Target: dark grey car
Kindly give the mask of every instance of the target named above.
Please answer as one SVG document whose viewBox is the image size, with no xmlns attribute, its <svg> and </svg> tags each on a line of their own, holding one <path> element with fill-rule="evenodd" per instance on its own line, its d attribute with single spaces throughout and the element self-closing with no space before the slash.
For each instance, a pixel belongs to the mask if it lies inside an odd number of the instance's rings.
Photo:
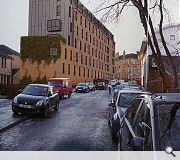
<svg viewBox="0 0 180 160">
<path fill-rule="evenodd" d="M 142 150 L 149 151 L 159 151 L 169 149 L 173 150 L 178 151 L 180 150 L 180 93 L 172 94 L 168 93 L 166 94 L 157 94 L 152 96 L 150 95 L 143 95 L 138 97 L 133 100 L 127 111 L 125 116 L 121 122 L 120 129 L 118 133 L 118 142 L 119 150 L 132 151 L 137 151 L 135 150 L 144 151 Z"/>
<path fill-rule="evenodd" d="M 12 110 L 14 114 L 23 113 L 40 113 L 44 115 L 46 117 L 51 109 L 53 109 L 56 111 L 58 110 L 59 104 L 59 98 L 58 93 L 55 93 L 54 91 L 54 87 L 48 85 L 36 84 L 31 84 L 27 86 L 26 86 L 24 90 L 20 94 L 16 96 L 12 102 Z"/>
</svg>

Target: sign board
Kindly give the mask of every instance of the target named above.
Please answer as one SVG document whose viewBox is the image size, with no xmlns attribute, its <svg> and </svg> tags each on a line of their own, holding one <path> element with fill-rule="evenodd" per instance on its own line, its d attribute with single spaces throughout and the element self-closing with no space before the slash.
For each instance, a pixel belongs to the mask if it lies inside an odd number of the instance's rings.
<svg viewBox="0 0 180 160">
<path fill-rule="evenodd" d="M 50 48 L 50 55 L 53 55 L 54 56 L 58 54 L 58 49 L 56 48 Z"/>
</svg>

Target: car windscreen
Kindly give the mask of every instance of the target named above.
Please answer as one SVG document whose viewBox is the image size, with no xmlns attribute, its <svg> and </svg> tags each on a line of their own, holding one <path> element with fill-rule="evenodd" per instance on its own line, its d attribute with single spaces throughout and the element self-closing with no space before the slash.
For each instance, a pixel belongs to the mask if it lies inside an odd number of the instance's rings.
<svg viewBox="0 0 180 160">
<path fill-rule="evenodd" d="M 119 84 L 121 85 L 117 85 L 116 88 L 117 90 L 121 90 L 127 86 L 127 84 Z"/>
<path fill-rule="evenodd" d="M 38 86 L 29 85 L 23 90 L 22 94 L 36 96 L 47 96 L 48 94 L 48 87 Z"/>
<path fill-rule="evenodd" d="M 63 87 L 63 81 L 58 82 L 54 81 L 50 81 L 49 80 L 48 85 L 56 87 Z"/>
<path fill-rule="evenodd" d="M 104 82 L 98 82 L 97 85 L 104 85 Z"/>
<path fill-rule="evenodd" d="M 121 93 L 119 98 L 118 99 L 118 106 L 122 107 L 127 108 L 130 103 L 134 97 L 138 96 L 139 95 L 143 93 Z"/>
<path fill-rule="evenodd" d="M 180 103 L 163 103 L 165 104 L 160 104 L 156 106 L 158 118 L 156 121 L 156 122 L 158 125 L 158 130 L 160 133 L 160 140 L 162 147 L 162 148 L 164 151 L 166 147 L 170 146 L 174 149 L 173 150 L 179 151 L 180 149 Z"/>
</svg>

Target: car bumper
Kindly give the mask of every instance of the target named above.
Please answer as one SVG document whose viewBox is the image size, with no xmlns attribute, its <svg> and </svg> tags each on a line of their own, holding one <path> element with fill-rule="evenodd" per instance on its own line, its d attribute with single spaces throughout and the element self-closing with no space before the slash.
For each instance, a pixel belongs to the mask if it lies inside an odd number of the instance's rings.
<svg viewBox="0 0 180 160">
<path fill-rule="evenodd" d="M 74 91 L 79 92 L 87 92 L 87 89 L 77 89 Z"/>
<path fill-rule="evenodd" d="M 44 110 L 42 106 L 40 107 L 36 107 L 32 106 L 28 108 L 26 107 L 21 107 L 21 106 L 17 104 L 15 106 L 13 103 L 12 108 L 13 111 L 25 114 L 31 113 L 29 114 L 42 113 L 44 112 Z"/>
</svg>

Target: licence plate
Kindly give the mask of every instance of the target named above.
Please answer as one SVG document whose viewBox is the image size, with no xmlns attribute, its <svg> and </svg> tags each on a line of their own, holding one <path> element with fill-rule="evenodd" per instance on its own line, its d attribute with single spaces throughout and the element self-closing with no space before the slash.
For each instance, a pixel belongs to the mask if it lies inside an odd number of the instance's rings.
<svg viewBox="0 0 180 160">
<path fill-rule="evenodd" d="M 31 105 L 28 105 L 20 104 L 20 107 L 25 108 L 31 108 Z"/>
</svg>

